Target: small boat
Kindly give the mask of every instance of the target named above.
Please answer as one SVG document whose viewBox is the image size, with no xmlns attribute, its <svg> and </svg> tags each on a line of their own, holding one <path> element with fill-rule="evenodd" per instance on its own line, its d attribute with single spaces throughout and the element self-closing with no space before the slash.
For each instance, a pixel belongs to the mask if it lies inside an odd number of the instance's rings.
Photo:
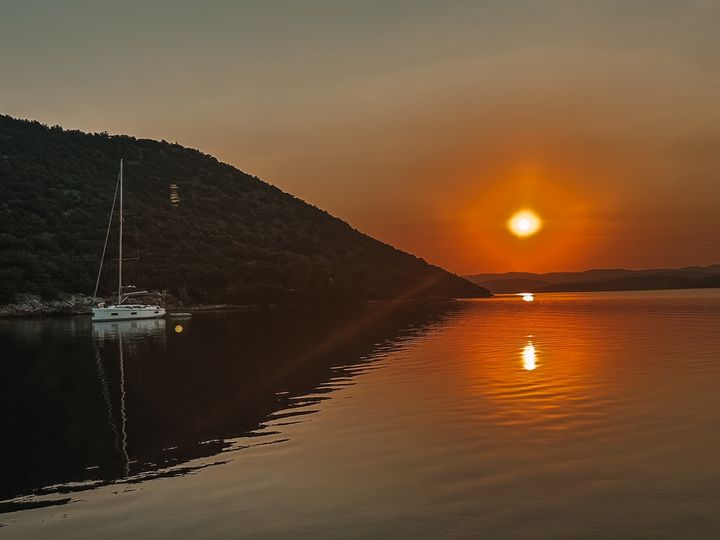
<svg viewBox="0 0 720 540">
<path fill-rule="evenodd" d="M 162 306 L 155 305 L 132 303 L 125 303 L 132 297 L 150 294 L 146 291 L 134 291 L 135 287 L 130 285 L 122 286 L 123 254 L 123 162 L 121 158 L 119 175 L 109 221 L 94 293 L 92 297 L 96 298 L 105 255 L 116 202 L 119 193 L 119 219 L 118 278 L 117 303 L 108 305 L 104 302 L 98 303 L 97 307 L 92 307 L 92 321 L 106 321 L 144 319 L 164 317 L 166 311 Z"/>
</svg>

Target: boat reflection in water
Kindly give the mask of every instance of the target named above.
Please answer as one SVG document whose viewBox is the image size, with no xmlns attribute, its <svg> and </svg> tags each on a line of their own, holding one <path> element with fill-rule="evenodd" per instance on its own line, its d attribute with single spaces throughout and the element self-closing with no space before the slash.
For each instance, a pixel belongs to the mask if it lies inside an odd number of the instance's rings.
<svg viewBox="0 0 720 540">
<path fill-rule="evenodd" d="M 160 338 L 161 341 L 165 341 L 166 323 L 165 319 L 158 319 L 126 320 L 124 321 L 92 322 L 93 338 L 101 342 L 106 340 L 113 341 L 122 341 L 123 336 L 132 340 L 143 339 L 150 337 Z"/>
</svg>

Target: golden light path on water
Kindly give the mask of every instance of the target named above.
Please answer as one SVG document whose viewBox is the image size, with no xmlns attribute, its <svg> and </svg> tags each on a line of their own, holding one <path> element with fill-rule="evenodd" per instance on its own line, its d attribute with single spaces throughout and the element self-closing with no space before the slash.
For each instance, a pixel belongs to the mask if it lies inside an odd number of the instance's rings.
<svg viewBox="0 0 720 540">
<path fill-rule="evenodd" d="M 523 368 L 528 371 L 532 371 L 536 369 L 537 365 L 536 354 L 535 348 L 531 340 L 528 340 L 528 344 L 523 348 L 522 353 Z M 523 301 L 530 303 L 534 301 L 534 295 L 531 293 L 519 293 Z M 530 338 L 533 336 L 527 336 Z"/>
</svg>

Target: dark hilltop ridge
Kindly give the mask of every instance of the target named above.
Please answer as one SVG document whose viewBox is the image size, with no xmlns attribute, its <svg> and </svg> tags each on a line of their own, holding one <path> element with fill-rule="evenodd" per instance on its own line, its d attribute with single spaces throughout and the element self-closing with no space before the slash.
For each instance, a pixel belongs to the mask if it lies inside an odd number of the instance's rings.
<svg viewBox="0 0 720 540">
<path fill-rule="evenodd" d="M 500 274 L 481 274 L 465 276 L 471 281 L 489 289 L 494 293 L 545 292 L 619 291 L 706 288 L 720 288 L 720 264 L 702 267 L 695 266 L 673 269 L 628 270 L 622 269 L 598 269 L 581 272 L 557 272 L 542 274 L 515 272 Z"/>
<path fill-rule="evenodd" d="M 38 294 L 49 301 L 64 292 L 92 294 L 121 158 L 125 164 L 125 257 L 139 257 L 137 262 L 127 263 L 123 281 L 145 289 L 164 290 L 184 304 L 232 303 L 241 304 L 443 298 L 490 296 L 486 289 L 359 232 L 345 222 L 257 178 L 198 151 L 167 142 L 66 130 L 0 115 L 0 304 L 12 302 L 21 293 Z M 112 228 L 100 292 L 111 295 L 117 279 L 115 267 L 117 236 Z"/>
</svg>

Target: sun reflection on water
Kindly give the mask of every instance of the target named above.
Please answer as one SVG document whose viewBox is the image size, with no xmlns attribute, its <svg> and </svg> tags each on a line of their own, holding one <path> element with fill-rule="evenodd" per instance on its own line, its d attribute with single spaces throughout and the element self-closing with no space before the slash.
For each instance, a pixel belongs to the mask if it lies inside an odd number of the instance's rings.
<svg viewBox="0 0 720 540">
<path fill-rule="evenodd" d="M 512 295 L 500 299 L 504 312 L 491 316 L 479 309 L 468 314 L 469 326 L 476 337 L 476 344 L 470 352 L 467 371 L 472 392 L 489 407 L 484 410 L 495 426 L 532 426 L 555 430 L 568 429 L 576 423 L 592 421 L 578 412 L 578 407 L 587 403 L 594 391 L 593 368 L 599 369 L 589 350 L 606 339 L 604 326 L 597 324 L 597 313 L 588 309 L 574 309 L 569 313 L 560 313 L 557 303 L 563 300 L 542 296 L 542 305 L 527 303 L 520 296 Z M 451 337 L 457 342 L 466 337 L 459 333 Z M 492 344 L 484 338 L 493 335 Z M 448 348 L 456 347 L 454 342 L 448 344 Z"/>
<path fill-rule="evenodd" d="M 534 346 L 532 342 L 528 342 L 528 344 L 523 348 L 522 353 L 523 368 L 528 371 L 535 370 L 537 366 L 536 351 Z"/>
</svg>

